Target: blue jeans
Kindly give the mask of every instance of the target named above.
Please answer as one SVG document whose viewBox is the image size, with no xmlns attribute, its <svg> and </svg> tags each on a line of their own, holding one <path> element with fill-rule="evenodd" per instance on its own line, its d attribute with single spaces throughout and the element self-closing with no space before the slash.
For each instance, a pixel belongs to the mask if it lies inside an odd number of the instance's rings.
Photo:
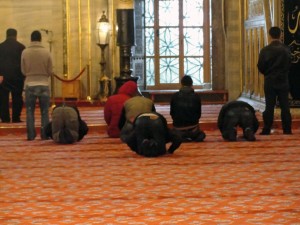
<svg viewBox="0 0 300 225">
<path fill-rule="evenodd" d="M 36 135 L 35 124 L 35 115 L 34 117 L 36 103 L 37 99 L 39 100 L 39 104 L 41 115 L 41 139 L 47 139 L 45 133 L 45 128 L 46 126 L 49 122 L 49 117 L 50 95 L 50 91 L 48 86 L 26 86 L 25 91 L 26 112 L 27 140 L 31 140 L 35 139 Z"/>
</svg>

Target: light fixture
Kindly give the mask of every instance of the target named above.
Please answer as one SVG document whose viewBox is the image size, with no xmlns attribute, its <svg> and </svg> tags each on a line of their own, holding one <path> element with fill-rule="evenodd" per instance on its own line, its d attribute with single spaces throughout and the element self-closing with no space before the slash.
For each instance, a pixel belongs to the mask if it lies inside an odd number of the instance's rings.
<svg viewBox="0 0 300 225">
<path fill-rule="evenodd" d="M 106 68 L 105 49 L 109 43 L 109 39 L 110 25 L 108 20 L 105 14 L 104 10 L 103 13 L 97 24 L 97 45 L 100 47 L 101 51 L 101 57 L 100 62 L 101 72 L 99 80 L 100 88 L 99 95 L 100 93 L 100 98 L 101 102 L 106 102 L 107 99 L 110 94 L 111 90 L 110 85 L 111 81 L 109 77 L 106 74 Z"/>
<path fill-rule="evenodd" d="M 98 42 L 97 40 L 98 45 L 108 45 L 109 41 L 109 34 L 108 36 L 110 29 L 110 25 L 108 20 L 105 14 L 105 11 L 103 11 L 103 13 L 97 24 L 97 29 L 98 33 L 97 38 L 98 36 Z"/>
</svg>

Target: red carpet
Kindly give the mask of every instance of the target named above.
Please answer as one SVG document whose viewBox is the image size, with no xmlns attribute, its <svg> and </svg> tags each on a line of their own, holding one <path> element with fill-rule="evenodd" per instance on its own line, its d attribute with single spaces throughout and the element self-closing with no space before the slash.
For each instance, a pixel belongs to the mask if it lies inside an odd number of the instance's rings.
<svg viewBox="0 0 300 225">
<path fill-rule="evenodd" d="M 49 140 L 26 141 L 25 133 L 5 133 L 2 128 L 0 143 L 0 224 L 38 224 L 42 225 L 51 224 L 154 224 L 210 224 L 300 224 L 300 133 L 297 128 L 292 135 L 282 135 L 278 128 L 269 136 L 257 136 L 257 142 L 246 142 L 240 138 L 237 142 L 227 142 L 223 141 L 218 130 L 211 129 L 206 131 L 207 137 L 203 143 L 184 143 L 174 154 L 156 158 L 145 158 L 137 155 L 118 139 L 107 138 L 105 132 L 92 130 L 82 141 L 73 145 L 58 145 Z M 83 111 L 83 115 L 101 116 L 101 110 L 90 113 Z M 211 114 L 206 111 L 204 115 L 214 120 L 216 114 Z M 91 117 L 85 119 L 89 121 L 96 121 Z"/>
</svg>

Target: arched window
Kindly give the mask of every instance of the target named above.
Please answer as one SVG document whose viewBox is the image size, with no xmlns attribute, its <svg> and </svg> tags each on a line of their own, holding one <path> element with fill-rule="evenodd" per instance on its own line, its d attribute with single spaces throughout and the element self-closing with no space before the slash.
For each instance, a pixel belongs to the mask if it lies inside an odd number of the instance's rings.
<svg viewBox="0 0 300 225">
<path fill-rule="evenodd" d="M 210 24 L 210 0 L 148 0 L 140 1 L 136 0 L 136 7 L 141 11 L 135 10 L 142 15 L 143 20 L 142 24 L 136 24 L 137 28 L 137 36 L 143 32 L 142 42 L 137 40 L 143 47 L 142 51 L 143 65 L 143 79 L 146 89 L 178 89 L 180 86 L 180 80 L 183 75 L 189 75 L 193 78 L 195 88 L 211 88 L 211 67 L 210 63 L 211 43 L 210 35 L 211 31 Z M 136 46 L 135 56 L 137 56 L 139 46 Z"/>
</svg>

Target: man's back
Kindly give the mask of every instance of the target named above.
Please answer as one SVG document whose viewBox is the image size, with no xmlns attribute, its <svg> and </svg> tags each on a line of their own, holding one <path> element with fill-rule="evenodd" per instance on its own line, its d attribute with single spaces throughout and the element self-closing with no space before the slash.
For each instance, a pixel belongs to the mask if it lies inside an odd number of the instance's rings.
<svg viewBox="0 0 300 225">
<path fill-rule="evenodd" d="M 194 92 L 193 88 L 189 87 L 183 87 L 185 88 L 181 88 L 179 92 L 175 93 L 172 97 L 170 105 L 170 114 L 172 117 L 174 126 L 179 127 L 194 125 L 198 123 L 201 116 L 201 100 L 199 95 Z"/>
<path fill-rule="evenodd" d="M 61 106 L 54 109 L 52 115 L 52 136 L 54 141 L 60 143 L 72 143 L 76 141 L 77 141 L 78 137 L 79 129 L 79 125 L 78 114 L 74 108 L 67 106 Z"/>
<path fill-rule="evenodd" d="M 27 82 L 29 82 L 32 80 L 36 79 L 36 75 L 44 76 L 49 77 L 52 73 L 52 61 L 51 57 L 50 52 L 43 47 L 40 42 L 33 42 L 30 46 L 23 51 L 22 56 L 22 71 L 26 76 Z"/>
<path fill-rule="evenodd" d="M 126 116 L 126 120 L 133 122 L 137 115 L 142 114 L 140 113 L 152 112 L 154 108 L 154 104 L 153 104 L 152 100 L 142 96 L 136 96 L 127 100 L 124 105 L 125 112 Z"/>
<path fill-rule="evenodd" d="M 6 80 L 15 79 L 23 79 L 23 76 L 21 72 L 21 66 L 20 68 L 21 60 L 21 56 L 22 52 L 25 48 L 25 46 L 14 39 L 10 38 L 9 38 L 0 44 L 0 75 L 4 76 Z"/>
</svg>

